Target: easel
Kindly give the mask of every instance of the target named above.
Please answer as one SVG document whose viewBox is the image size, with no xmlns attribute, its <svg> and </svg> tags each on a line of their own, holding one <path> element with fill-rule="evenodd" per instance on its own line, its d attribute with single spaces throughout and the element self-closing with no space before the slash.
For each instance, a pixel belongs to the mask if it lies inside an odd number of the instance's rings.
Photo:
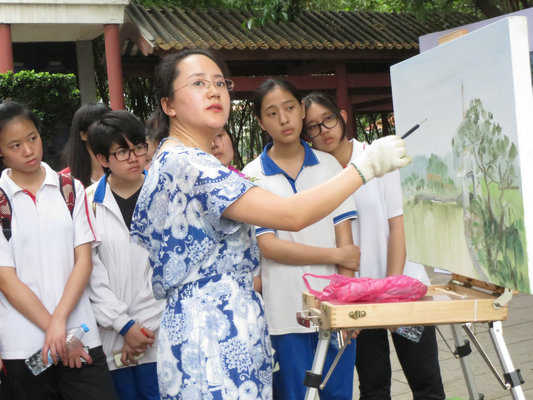
<svg viewBox="0 0 533 400">
<path fill-rule="evenodd" d="M 524 382 L 519 371 L 515 369 L 503 338 L 501 321 L 508 318 L 508 303 L 512 296 L 512 291 L 495 285 L 454 274 L 451 281 L 445 285 L 433 285 L 429 287 L 427 295 L 417 301 L 398 303 L 358 303 L 346 304 L 320 300 L 308 293 L 303 293 L 303 311 L 297 314 L 298 322 L 305 326 L 316 326 L 319 332 L 319 339 L 311 371 L 307 371 L 304 384 L 308 385 L 305 400 L 315 400 L 319 389 L 323 388 L 344 348 L 340 352 L 323 381 L 322 374 L 328 346 L 333 332 L 344 329 L 387 328 L 400 326 L 421 325 L 450 325 L 456 348 L 454 355 L 459 358 L 471 400 L 483 400 L 484 396 L 477 389 L 468 356 L 472 352 L 469 343 L 462 335 L 461 325 L 491 370 L 499 380 L 503 388 L 511 391 L 514 400 L 525 400 L 521 386 Z M 470 328 L 471 322 L 485 322 L 489 324 L 489 333 L 504 373 L 503 380 L 499 375 Z"/>
</svg>

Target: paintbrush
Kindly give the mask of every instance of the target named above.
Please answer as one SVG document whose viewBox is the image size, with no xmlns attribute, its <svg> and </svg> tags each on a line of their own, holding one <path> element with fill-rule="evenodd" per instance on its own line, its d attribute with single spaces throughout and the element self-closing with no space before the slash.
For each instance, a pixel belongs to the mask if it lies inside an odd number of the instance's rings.
<svg viewBox="0 0 533 400">
<path fill-rule="evenodd" d="M 419 123 L 415 125 L 411 128 L 405 133 L 401 136 L 401 139 L 405 139 L 406 138 L 412 133 L 419 128 L 422 124 L 424 122 L 428 119 L 426 118 Z"/>
</svg>

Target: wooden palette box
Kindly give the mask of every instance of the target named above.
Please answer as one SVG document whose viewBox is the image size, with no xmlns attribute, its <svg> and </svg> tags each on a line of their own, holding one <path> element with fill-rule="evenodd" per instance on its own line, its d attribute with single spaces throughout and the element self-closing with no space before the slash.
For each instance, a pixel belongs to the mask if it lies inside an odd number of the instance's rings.
<svg viewBox="0 0 533 400">
<path fill-rule="evenodd" d="M 437 285 L 429 286 L 426 296 L 415 301 L 390 303 L 344 303 L 332 301 L 321 301 L 308 292 L 303 293 L 303 310 L 307 312 L 311 320 L 322 329 L 327 330 L 343 328 L 383 328 L 414 325 L 425 325 L 458 324 L 472 322 L 484 322 L 505 320 L 508 316 L 508 306 L 495 307 L 495 303 L 500 293 L 481 290 L 477 288 L 468 287 L 454 283 L 450 283 L 443 285 Z"/>
</svg>

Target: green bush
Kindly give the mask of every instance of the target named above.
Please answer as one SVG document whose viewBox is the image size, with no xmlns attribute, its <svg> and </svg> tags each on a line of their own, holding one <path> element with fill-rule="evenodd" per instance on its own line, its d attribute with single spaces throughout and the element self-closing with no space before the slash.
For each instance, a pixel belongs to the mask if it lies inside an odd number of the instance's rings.
<svg viewBox="0 0 533 400">
<path fill-rule="evenodd" d="M 20 102 L 32 109 L 41 119 L 41 133 L 45 155 L 45 159 L 53 168 L 58 168 L 60 146 L 63 139 L 55 137 L 61 133 L 65 135 L 71 122 L 74 112 L 80 107 L 80 94 L 77 85 L 77 77 L 73 74 L 51 74 L 47 72 L 36 72 L 32 70 L 25 70 L 17 73 L 9 72 L 0 74 L 0 100 L 12 100 Z"/>
<path fill-rule="evenodd" d="M 80 105 L 80 97 L 77 85 L 77 77 L 73 74 L 52 74 L 45 72 L 37 73 L 31 69 L 16 73 L 8 72 L 0 75 L 0 98 L 4 100 L 14 100 L 25 104 L 38 114 L 42 123 L 42 136 L 44 142 L 49 142 L 53 137 L 57 126 L 69 126 L 74 113 Z"/>
</svg>

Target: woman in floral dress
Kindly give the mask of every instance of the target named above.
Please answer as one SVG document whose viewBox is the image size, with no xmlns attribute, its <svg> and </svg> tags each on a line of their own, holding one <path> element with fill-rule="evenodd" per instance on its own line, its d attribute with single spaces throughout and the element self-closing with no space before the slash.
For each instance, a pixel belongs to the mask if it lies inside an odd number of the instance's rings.
<svg viewBox="0 0 533 400">
<path fill-rule="evenodd" d="M 366 150 L 364 159 L 354 160 L 354 168 L 347 168 L 337 176 L 323 185 L 289 198 L 281 198 L 255 186 L 249 181 L 224 167 L 210 152 L 213 140 L 227 121 L 230 107 L 229 92 L 234 84 L 225 78 L 223 65 L 207 51 L 193 50 L 175 54 L 163 59 L 156 71 L 155 91 L 160 106 L 157 111 L 160 142 L 138 200 L 131 227 L 133 239 L 149 250 L 151 264 L 154 269 L 152 281 L 155 297 L 167 299 L 160 331 L 158 353 L 158 377 L 162 399 L 272 399 L 272 379 L 271 350 L 261 299 L 253 290 L 253 274 L 258 265 L 259 253 L 250 224 L 287 230 L 298 230 L 326 216 L 366 180 L 407 164 L 403 141 L 375 141 L 373 145 L 376 151 Z"/>
</svg>

